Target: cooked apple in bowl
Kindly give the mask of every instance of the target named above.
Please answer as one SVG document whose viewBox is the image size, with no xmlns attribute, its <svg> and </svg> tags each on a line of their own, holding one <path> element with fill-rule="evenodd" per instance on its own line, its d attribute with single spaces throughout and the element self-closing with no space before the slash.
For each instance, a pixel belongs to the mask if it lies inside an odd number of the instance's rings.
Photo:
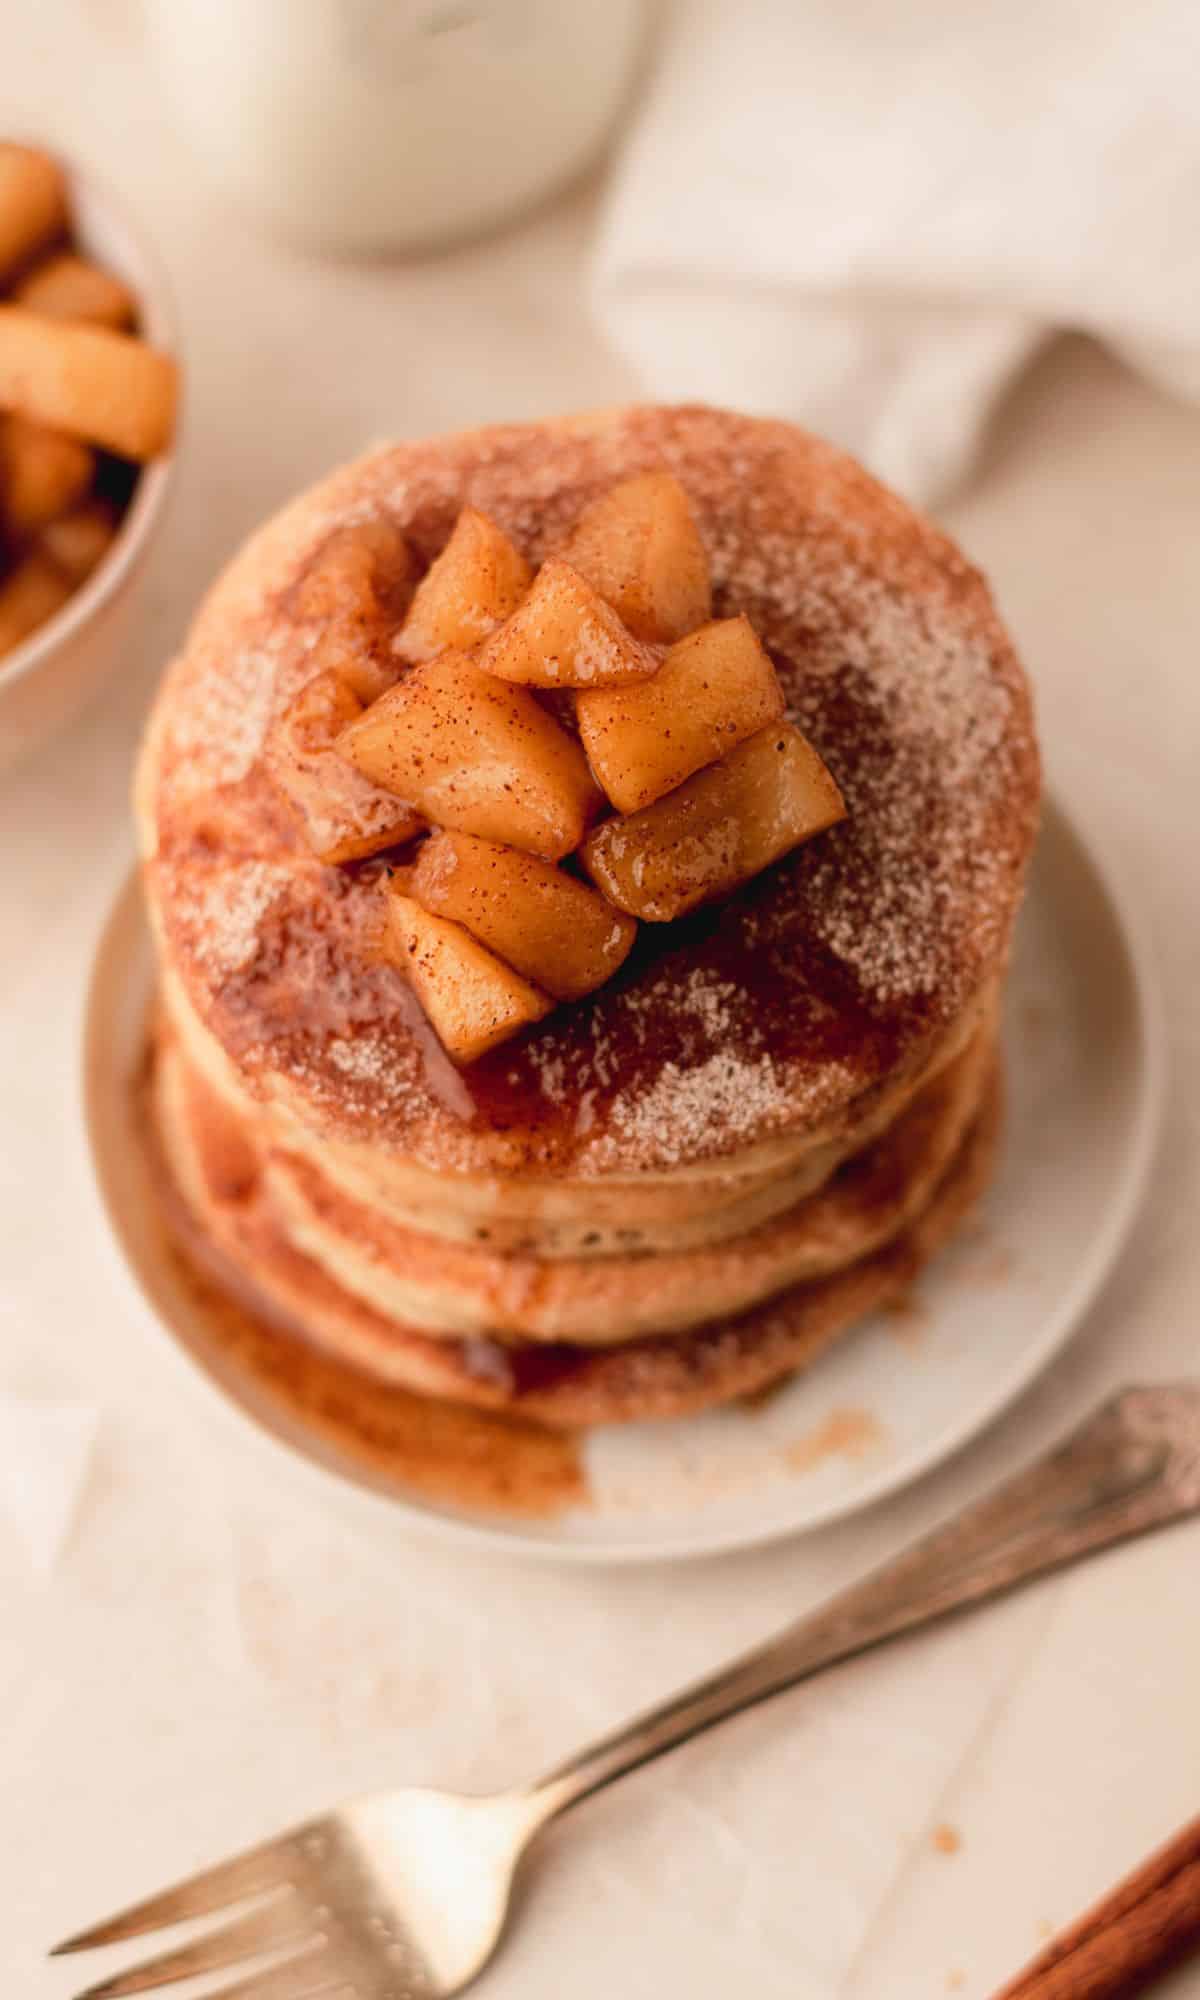
<svg viewBox="0 0 1200 2000">
<path fill-rule="evenodd" d="M 142 337 L 142 303 L 120 274 L 97 261 L 78 241 L 70 177 L 58 159 L 35 148 L 0 140 L 0 663 L 68 602 L 99 566 L 113 543 L 136 490 L 141 468 L 168 451 L 174 424 L 178 373 L 172 357 Z"/>
</svg>

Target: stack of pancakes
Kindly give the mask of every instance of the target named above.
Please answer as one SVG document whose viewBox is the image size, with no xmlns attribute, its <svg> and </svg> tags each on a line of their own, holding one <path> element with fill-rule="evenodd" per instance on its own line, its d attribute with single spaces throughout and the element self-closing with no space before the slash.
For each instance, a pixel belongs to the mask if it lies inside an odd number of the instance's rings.
<svg viewBox="0 0 1200 2000">
<path fill-rule="evenodd" d="M 777 1382 L 911 1278 L 953 1230 L 988 1175 L 998 1123 L 997 1019 L 1011 933 L 1035 832 L 1040 778 L 1027 685 L 983 582 L 948 540 L 836 451 L 791 427 L 703 409 L 637 408 L 536 426 L 504 427 L 379 452 L 300 499 L 252 540 L 209 596 L 158 700 L 138 776 L 140 835 L 163 976 L 151 1089 L 157 1135 L 193 1237 L 235 1288 L 279 1325 L 374 1377 L 424 1394 L 571 1426 L 696 1411 Z M 272 730 L 313 671 L 314 630 L 295 615 L 296 582 L 333 529 L 384 518 L 402 531 L 420 568 L 442 549 L 464 503 L 490 514 L 535 564 L 561 542 L 582 508 L 621 479 L 665 467 L 685 488 L 711 557 L 715 616 L 746 613 L 774 659 L 790 711 L 845 793 L 848 817 L 722 902 L 668 926 L 645 925 L 618 976 L 463 1070 L 449 1062 L 400 972 L 380 954 L 381 860 L 327 867 L 314 856 L 270 773 Z"/>
</svg>

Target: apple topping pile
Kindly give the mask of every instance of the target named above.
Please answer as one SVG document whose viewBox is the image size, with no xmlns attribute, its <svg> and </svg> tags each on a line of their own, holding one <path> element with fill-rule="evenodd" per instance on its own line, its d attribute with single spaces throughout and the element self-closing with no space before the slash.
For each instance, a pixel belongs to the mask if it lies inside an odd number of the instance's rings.
<svg viewBox="0 0 1200 2000">
<path fill-rule="evenodd" d="M 713 620 L 708 560 L 684 490 L 668 473 L 626 480 L 595 502 L 536 573 L 495 522 L 467 506 L 447 545 L 414 589 L 403 539 L 378 522 L 337 531 L 306 574 L 296 612 L 318 624 L 314 675 L 281 721 L 271 765 L 321 858 L 338 862 L 380 852 L 429 829 L 412 863 L 389 871 L 384 949 L 407 976 L 451 1058 L 468 1063 L 554 1009 L 603 985 L 626 960 L 640 922 L 665 923 L 732 890 L 846 813 L 840 790 L 819 756 L 786 716 L 773 664 L 744 616 Z"/>
</svg>

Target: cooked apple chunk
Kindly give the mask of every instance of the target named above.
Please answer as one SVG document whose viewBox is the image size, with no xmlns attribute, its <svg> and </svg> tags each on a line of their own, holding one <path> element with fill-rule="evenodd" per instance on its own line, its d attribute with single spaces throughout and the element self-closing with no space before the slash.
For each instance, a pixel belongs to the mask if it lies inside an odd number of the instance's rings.
<svg viewBox="0 0 1200 2000">
<path fill-rule="evenodd" d="M 660 656 L 630 634 L 614 611 L 568 563 L 553 557 L 545 563 L 518 609 L 488 640 L 479 655 L 480 666 L 506 680 L 549 689 L 617 686 L 647 679 L 659 669 Z"/>
<path fill-rule="evenodd" d="M 592 768 L 612 803 L 624 814 L 636 811 L 671 791 L 700 768 L 715 761 L 753 733 L 783 716 L 784 701 L 774 669 L 747 619 L 743 617 L 709 623 L 672 646 L 656 676 L 629 688 L 582 691 L 576 699 L 580 734 Z"/>
<path fill-rule="evenodd" d="M 653 643 L 672 643 L 711 618 L 711 590 L 708 558 L 684 490 L 670 474 L 662 472 L 638 476 L 616 486 L 585 510 L 562 552 L 618 614 L 628 629 L 638 638 Z"/>
<path fill-rule="evenodd" d="M 349 610 L 361 615 L 390 609 L 398 622 L 411 599 L 413 579 L 412 557 L 404 535 L 394 522 L 377 515 L 333 530 L 310 557 L 293 588 L 292 607 L 301 620 L 328 621 Z"/>
<path fill-rule="evenodd" d="M 846 810 L 840 790 L 821 758 L 798 730 L 786 723 L 757 732 L 721 761 L 699 772 L 673 793 L 631 816 L 610 819 L 595 829 L 583 846 L 582 861 L 607 899 L 631 914 L 651 922 L 668 922 L 703 903 L 728 893 L 796 846 L 843 818 Z"/>
<path fill-rule="evenodd" d="M 390 889 L 384 953 L 404 971 L 446 1052 L 458 1063 L 472 1062 L 551 1010 L 552 1002 L 481 945 L 460 925 L 430 913 L 407 895 Z"/>
<path fill-rule="evenodd" d="M 340 731 L 363 713 L 363 703 L 338 674 L 325 670 L 308 682 L 268 734 L 267 766 L 298 816 L 310 847 L 328 864 L 359 859 L 410 839 L 424 823 L 408 803 L 372 784 L 341 757 L 334 746 Z"/>
<path fill-rule="evenodd" d="M 396 680 L 399 668 L 389 644 L 407 609 L 412 596 L 414 578 L 411 553 L 402 532 L 385 517 L 372 518 L 334 530 L 311 557 L 291 591 L 290 608 L 296 620 L 319 627 L 311 658 L 314 672 L 334 671 L 365 703 L 375 699 Z"/>
<path fill-rule="evenodd" d="M 119 518 L 113 503 L 97 495 L 46 524 L 38 538 L 38 546 L 76 586 L 82 582 L 96 569 L 111 545 L 117 531 Z"/>
<path fill-rule="evenodd" d="M 575 1000 L 604 983 L 620 967 L 631 947 L 638 927 L 630 917 L 613 909 L 597 892 L 548 862 L 505 846 L 460 833 L 439 830 L 421 846 L 411 877 L 411 892 L 427 910 L 462 924 L 475 938 L 558 1000 Z"/>
<path fill-rule="evenodd" d="M 515 611 L 532 580 L 532 569 L 512 542 L 488 516 L 471 507 L 463 507 L 448 543 L 417 587 L 409 613 L 395 643 L 397 652 L 410 661 L 422 662 L 449 648 L 470 649 L 484 640 Z"/>
<path fill-rule="evenodd" d="M 530 691 L 496 679 L 459 652 L 449 652 L 413 670 L 342 732 L 338 748 L 369 781 L 410 800 L 434 824 L 476 834 L 556 860 L 577 847 L 602 801 L 579 745 L 553 719 Z"/>
<path fill-rule="evenodd" d="M 34 534 L 81 501 L 91 485 L 96 466 L 95 455 L 85 443 L 14 413 L 0 416 L 0 493 L 5 524 L 17 541 Z"/>
</svg>

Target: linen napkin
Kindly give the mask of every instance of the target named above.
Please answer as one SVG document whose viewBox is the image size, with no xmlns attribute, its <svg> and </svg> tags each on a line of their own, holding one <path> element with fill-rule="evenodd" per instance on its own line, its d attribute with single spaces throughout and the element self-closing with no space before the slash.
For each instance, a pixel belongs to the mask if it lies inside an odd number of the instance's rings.
<svg viewBox="0 0 1200 2000">
<path fill-rule="evenodd" d="M 1200 399 L 1200 124 L 1194 103 L 1200 66 L 1200 11 L 1189 1 L 1043 0 L 963 7 L 960 0 L 740 0 L 679 0 L 666 22 L 658 63 L 619 165 L 594 267 L 594 299 L 602 324 L 656 397 L 707 399 L 794 418 L 838 439 L 913 498 L 941 500 L 967 476 L 996 400 L 1054 330 L 1074 328 L 1095 334 L 1172 392 Z"/>
</svg>

